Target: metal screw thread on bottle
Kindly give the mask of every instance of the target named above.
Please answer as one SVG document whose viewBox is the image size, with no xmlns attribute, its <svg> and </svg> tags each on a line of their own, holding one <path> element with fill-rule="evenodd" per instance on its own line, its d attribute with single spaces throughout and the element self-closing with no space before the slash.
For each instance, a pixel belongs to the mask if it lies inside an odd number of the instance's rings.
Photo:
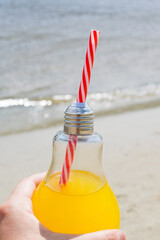
<svg viewBox="0 0 160 240">
<path fill-rule="evenodd" d="M 88 135 L 93 133 L 94 129 L 94 113 L 92 109 L 85 103 L 74 103 L 68 107 L 65 112 L 64 119 L 64 131 L 66 134 L 77 135 Z"/>
</svg>

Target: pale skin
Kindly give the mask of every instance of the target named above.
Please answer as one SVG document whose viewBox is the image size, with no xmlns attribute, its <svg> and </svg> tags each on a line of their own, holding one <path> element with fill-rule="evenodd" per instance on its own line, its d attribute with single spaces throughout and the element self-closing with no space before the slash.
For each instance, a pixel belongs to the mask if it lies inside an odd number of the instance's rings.
<svg viewBox="0 0 160 240">
<path fill-rule="evenodd" d="M 125 240 L 125 236 L 123 232 L 119 230 L 104 230 L 99 232 L 91 233 L 83 235 L 75 236 L 76 235 L 61 234 L 55 233 L 50 231 L 39 222 L 33 214 L 32 207 L 32 203 L 31 199 L 35 189 L 43 179 L 45 173 L 41 173 L 39 174 L 33 175 L 29 177 L 24 179 L 16 186 L 8 200 L 0 207 L 0 239 L 3 240 L 71 240 L 69 239 L 76 240 Z"/>
</svg>

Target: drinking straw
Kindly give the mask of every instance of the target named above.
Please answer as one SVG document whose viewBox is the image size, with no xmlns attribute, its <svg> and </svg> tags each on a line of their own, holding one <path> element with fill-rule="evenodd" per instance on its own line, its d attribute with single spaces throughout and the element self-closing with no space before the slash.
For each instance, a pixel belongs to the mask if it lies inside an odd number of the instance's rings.
<svg viewBox="0 0 160 240">
<path fill-rule="evenodd" d="M 91 76 L 91 71 L 93 67 L 94 58 L 97 47 L 98 40 L 100 33 L 100 31 L 92 30 L 90 32 L 89 42 L 86 53 L 85 62 L 83 68 L 82 74 L 82 78 L 80 83 L 78 96 L 76 100 L 76 102 L 85 103 L 86 99 Z M 73 161 L 74 157 L 74 153 L 76 149 L 77 140 L 77 136 L 75 135 L 70 135 L 69 138 L 68 144 L 66 150 L 65 160 L 63 166 L 59 183 L 60 185 L 64 184 L 64 186 L 67 182 L 69 177 L 70 171 Z"/>
</svg>

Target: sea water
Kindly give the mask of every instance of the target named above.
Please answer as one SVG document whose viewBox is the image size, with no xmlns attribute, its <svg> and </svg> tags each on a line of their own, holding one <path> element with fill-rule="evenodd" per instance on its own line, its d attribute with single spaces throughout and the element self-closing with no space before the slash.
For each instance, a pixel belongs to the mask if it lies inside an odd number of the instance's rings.
<svg viewBox="0 0 160 240">
<path fill-rule="evenodd" d="M 100 115 L 111 114 L 147 107 L 160 106 L 160 69 L 159 65 L 160 49 L 160 32 L 159 28 L 160 16 L 160 2 L 157 0 L 137 0 L 133 1 L 127 0 L 118 1 L 102 0 L 70 1 L 60 0 L 45 0 L 47 1 L 23 0 L 0 0 L 0 127 L 0 135 L 26 131 L 38 128 L 43 128 L 54 125 L 63 120 L 63 112 L 70 102 L 73 102 L 78 92 L 78 88 L 81 77 L 89 35 L 90 29 L 94 28 L 101 31 L 100 37 L 94 63 L 88 97 L 87 100 L 89 104 Z"/>
</svg>

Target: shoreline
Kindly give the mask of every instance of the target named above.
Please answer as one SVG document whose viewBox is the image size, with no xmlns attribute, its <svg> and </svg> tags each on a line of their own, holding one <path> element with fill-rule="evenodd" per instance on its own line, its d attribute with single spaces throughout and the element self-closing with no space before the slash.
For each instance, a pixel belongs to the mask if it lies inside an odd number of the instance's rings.
<svg viewBox="0 0 160 240">
<path fill-rule="evenodd" d="M 64 115 L 64 111 L 75 99 L 75 95 L 69 94 L 64 94 L 62 95 L 55 95 L 46 97 L 38 98 L 32 98 L 28 97 L 24 98 L 10 98 L 0 99 L 0 106 L 1 112 L 0 125 L 4 125 L 0 130 L 0 136 L 26 132 L 31 131 L 48 128 L 58 125 L 59 123 L 63 124 Z M 91 108 L 93 108 L 96 116 L 107 116 L 112 115 L 121 114 L 125 112 L 135 111 L 153 108 L 160 107 L 160 84 L 148 84 L 134 88 L 129 88 L 115 89 L 111 91 L 90 93 L 87 98 L 88 103 Z"/>
<path fill-rule="evenodd" d="M 95 118 L 95 131 L 102 135 L 104 140 L 103 159 L 103 166 L 106 177 L 110 185 L 117 197 L 120 206 L 121 216 L 121 229 L 125 232 L 127 239 L 132 240 L 144 238 L 156 239 L 160 232 L 158 223 L 160 212 L 160 190 L 159 188 L 160 176 L 159 172 L 160 168 L 160 127 L 159 123 L 160 115 L 160 108 L 155 108 L 138 111 L 126 112 L 122 114 L 99 117 Z M 1 187 L 0 204 L 5 201 L 16 184 L 23 178 L 31 174 L 42 171 L 48 170 L 52 156 L 52 140 L 57 131 L 61 130 L 62 126 L 57 125 L 51 128 L 37 130 L 30 132 L 8 135 L 0 137 L 0 183 Z"/>
<path fill-rule="evenodd" d="M 103 118 L 111 116 L 121 115 L 125 113 L 135 112 L 140 111 L 153 109 L 158 108 L 160 108 L 160 99 L 158 98 L 152 101 L 140 102 L 132 104 L 122 106 L 121 105 L 119 110 L 119 106 L 116 107 L 111 109 L 107 109 L 103 111 L 99 111 L 95 112 L 95 117 L 96 119 L 101 118 Z M 4 133 L 0 133 L 0 138 L 6 136 L 20 134 L 37 131 L 45 130 L 58 127 L 59 126 L 63 126 L 64 120 L 62 116 L 61 119 L 57 119 L 56 121 L 52 122 L 45 126 L 34 126 L 33 128 L 27 129 L 16 130 L 15 132 L 9 131 Z"/>
</svg>

